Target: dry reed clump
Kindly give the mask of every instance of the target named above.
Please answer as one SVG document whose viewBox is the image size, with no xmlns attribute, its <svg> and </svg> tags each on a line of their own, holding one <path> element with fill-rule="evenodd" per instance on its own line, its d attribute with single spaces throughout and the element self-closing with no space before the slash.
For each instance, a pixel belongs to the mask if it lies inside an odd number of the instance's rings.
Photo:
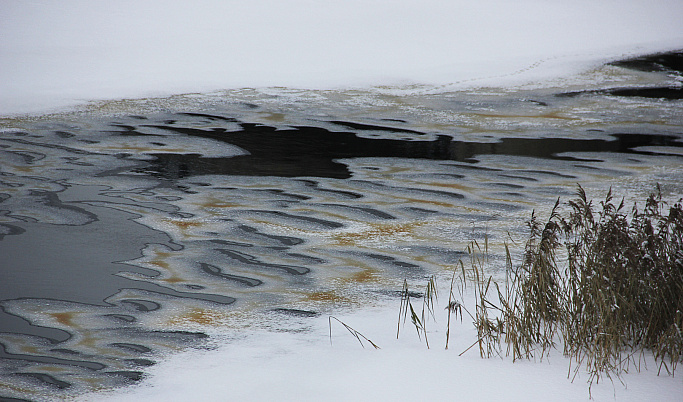
<svg viewBox="0 0 683 402">
<path fill-rule="evenodd" d="M 614 204 L 611 189 L 597 212 L 579 185 L 577 198 L 568 203 L 569 213 L 565 218 L 560 213 L 559 199 L 545 224 L 540 223 L 533 214 L 529 224 L 531 231 L 522 264 L 514 270 L 508 256 L 508 273 L 504 290 L 494 283 L 497 293 L 491 292 L 491 279 L 484 279 L 480 258 L 472 261 L 477 306 L 473 319 L 479 333 L 480 354 L 484 356 L 500 353 L 502 345 L 506 345 L 508 353 L 513 359 L 543 357 L 561 340 L 565 355 L 570 357 L 575 375 L 583 365 L 590 374 L 589 383 L 627 371 L 632 363 L 638 368 L 639 357 L 648 349 L 652 352 L 661 372 L 662 367 L 671 375 L 683 358 L 683 212 L 680 200 L 671 206 L 662 201 L 659 190 L 647 199 L 644 210 L 640 211 L 635 204 L 629 216 L 624 210 L 624 202 Z M 467 281 L 463 267 L 462 287 Z M 449 300 L 449 304 L 460 308 L 459 303 Z"/>
<path fill-rule="evenodd" d="M 581 367 L 587 368 L 590 386 L 604 377 L 617 379 L 633 365 L 639 371 L 644 352 L 651 352 L 661 371 L 672 374 L 683 359 L 683 208 L 680 200 L 671 206 L 662 200 L 660 189 L 649 197 L 642 212 L 634 205 L 630 213 L 624 212 L 624 200 L 615 205 L 611 189 L 597 210 L 579 185 L 576 199 L 567 202 L 568 215 L 562 216 L 559 198 L 546 223 L 540 223 L 533 212 L 529 222 L 530 236 L 526 244 L 522 263 L 515 269 L 506 245 L 506 275 L 504 287 L 485 274 L 488 263 L 488 241 L 481 245 L 474 240 L 467 248 L 470 259 L 469 269 L 462 263 L 453 271 L 447 308 L 446 350 L 449 342 L 451 318 L 463 317 L 463 311 L 471 318 L 478 334 L 477 340 L 460 355 L 478 345 L 481 357 L 501 355 L 503 351 L 514 359 L 545 358 L 559 341 L 570 360 L 575 377 Z M 408 314 L 419 335 L 423 335 L 428 348 L 426 324 L 437 296 L 435 280 L 432 276 L 424 294 L 421 314 L 417 314 L 410 301 L 411 293 L 404 281 L 399 319 L 399 331 Z M 468 285 L 473 287 L 475 306 L 471 312 L 461 301 Z"/>
</svg>

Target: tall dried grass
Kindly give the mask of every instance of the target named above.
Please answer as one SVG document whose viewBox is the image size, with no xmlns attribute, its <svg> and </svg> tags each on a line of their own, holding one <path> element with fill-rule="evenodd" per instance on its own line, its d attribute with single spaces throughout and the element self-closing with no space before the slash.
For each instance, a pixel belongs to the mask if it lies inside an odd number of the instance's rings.
<svg viewBox="0 0 683 402">
<path fill-rule="evenodd" d="M 477 345 L 482 357 L 500 355 L 503 351 L 514 359 L 544 358 L 559 343 L 570 360 L 570 375 L 573 379 L 583 366 L 589 374 L 589 384 L 598 383 L 603 377 L 620 379 L 620 375 L 632 367 L 639 369 L 642 355 L 651 351 L 660 371 L 672 374 L 683 359 L 683 208 L 680 200 L 671 206 L 662 200 L 660 188 L 648 198 L 642 211 L 635 204 L 629 213 L 624 211 L 624 201 L 615 204 L 611 189 L 597 209 L 588 199 L 584 190 L 579 185 L 576 198 L 563 205 L 558 199 L 546 222 L 540 222 L 533 212 L 529 222 L 530 234 L 521 264 L 514 268 L 507 248 L 505 285 L 496 282 L 486 274 L 488 243 L 481 247 L 476 241 L 469 245 L 470 269 L 461 264 L 453 273 L 448 304 L 448 327 L 446 333 L 446 349 L 449 343 L 451 314 L 462 317 L 463 310 L 471 317 L 478 332 L 478 339 L 468 350 Z M 459 291 L 460 301 L 468 284 L 474 287 L 475 305 L 472 313 L 460 302 L 455 292 Z M 417 330 L 425 335 L 424 320 L 415 322 Z"/>
<path fill-rule="evenodd" d="M 570 357 L 575 375 L 582 366 L 590 373 L 589 383 L 597 382 L 603 377 L 619 376 L 633 365 L 637 367 L 643 352 L 651 351 L 661 370 L 672 374 L 683 357 L 683 211 L 680 201 L 670 206 L 662 200 L 659 189 L 648 198 L 642 211 L 635 204 L 629 214 L 624 211 L 624 202 L 615 203 L 611 190 L 596 209 L 579 185 L 576 198 L 568 202 L 569 213 L 564 218 L 560 213 L 559 199 L 545 223 L 541 223 L 533 214 L 529 224 L 531 234 L 526 246 L 523 262 L 518 268 L 510 271 L 510 277 L 504 294 L 498 289 L 495 308 L 500 312 L 497 324 L 484 340 L 492 344 L 505 343 L 512 359 L 544 356 L 561 340 L 564 354 Z M 558 251 L 564 252 L 563 259 L 558 261 Z M 477 318 L 486 319 L 486 314 L 478 314 Z"/>
</svg>

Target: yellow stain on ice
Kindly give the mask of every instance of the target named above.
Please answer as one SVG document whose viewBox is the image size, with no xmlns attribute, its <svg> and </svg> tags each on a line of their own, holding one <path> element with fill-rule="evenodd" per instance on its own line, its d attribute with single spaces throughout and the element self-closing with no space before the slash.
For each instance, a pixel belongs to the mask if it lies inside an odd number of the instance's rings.
<svg viewBox="0 0 683 402">
<path fill-rule="evenodd" d="M 170 257 L 174 255 L 174 253 L 165 251 L 155 251 L 155 255 L 160 258 L 166 258 Z"/>
<path fill-rule="evenodd" d="M 433 205 L 446 208 L 453 208 L 454 204 L 446 202 L 430 200 L 423 199 L 407 198 L 401 198 L 404 200 L 409 203 L 413 203 L 426 204 Z"/>
<path fill-rule="evenodd" d="M 549 119 L 572 120 L 580 120 L 580 117 L 573 117 L 564 115 L 558 111 L 550 112 L 537 115 L 533 115 L 495 114 L 477 113 L 473 113 L 474 116 L 488 118 L 518 119 Z"/>
<path fill-rule="evenodd" d="M 200 205 L 205 208 L 232 208 L 240 206 L 239 204 L 222 202 L 218 200 L 211 200 L 213 201 L 209 201 L 201 203 Z"/>
<path fill-rule="evenodd" d="M 352 276 L 347 279 L 347 281 L 358 283 L 365 283 L 374 282 L 378 281 L 379 277 L 377 273 L 374 270 L 366 269 L 352 275 Z"/>
<path fill-rule="evenodd" d="M 203 222 L 190 221 L 178 220 L 173 220 L 167 219 L 166 222 L 170 223 L 176 226 L 181 229 L 186 230 L 191 228 L 198 227 L 203 225 Z"/>
<path fill-rule="evenodd" d="M 73 321 L 72 321 L 75 315 L 75 313 L 71 312 L 62 312 L 60 313 L 50 313 L 51 316 L 58 322 L 66 326 L 74 326 Z"/>
<path fill-rule="evenodd" d="M 332 282 L 343 287 L 350 285 L 359 284 L 377 283 L 381 281 L 382 277 L 380 273 L 376 270 L 372 268 L 362 268 L 361 270 L 346 276 L 340 276 L 334 279 Z"/>
<path fill-rule="evenodd" d="M 415 228 L 425 225 L 427 222 L 411 222 L 407 223 L 383 223 L 369 224 L 367 229 L 361 230 L 355 232 L 351 231 L 346 231 L 337 233 L 333 236 L 333 240 L 339 245 L 346 246 L 351 246 L 356 245 L 360 242 L 377 240 L 395 237 L 401 237 L 411 235 L 414 233 Z"/>
<path fill-rule="evenodd" d="M 163 261 L 155 259 L 147 263 L 150 265 L 154 265 L 154 266 L 168 270 L 169 268 L 169 264 L 165 261 Z"/>
<path fill-rule="evenodd" d="M 186 280 L 180 277 L 176 276 L 171 276 L 173 277 L 166 278 L 161 280 L 167 283 L 179 283 L 186 282 Z"/>
<path fill-rule="evenodd" d="M 168 321 L 170 325 L 179 325 L 191 323 L 196 324 L 213 326 L 220 325 L 225 322 L 227 315 L 223 313 L 219 313 L 214 311 L 197 308 L 194 308 L 188 312 L 172 317 Z"/>
<path fill-rule="evenodd" d="M 90 335 L 87 336 L 82 338 L 76 345 L 79 346 L 89 347 L 93 348 L 97 348 L 97 346 L 98 338 L 93 337 Z"/>
<path fill-rule="evenodd" d="M 260 116 L 265 120 L 273 122 L 284 122 L 285 120 L 285 115 L 281 113 L 269 112 L 263 112 L 265 113 L 260 113 Z"/>
<path fill-rule="evenodd" d="M 460 184 L 454 183 L 435 182 L 431 182 L 429 183 L 425 183 L 430 186 L 431 186 L 447 188 L 451 188 L 469 192 L 472 191 L 472 187 L 466 186 Z"/>
<path fill-rule="evenodd" d="M 22 352 L 32 354 L 40 354 L 38 347 L 34 346 L 24 346 L 20 347 L 20 349 Z"/>
<path fill-rule="evenodd" d="M 335 291 L 317 291 L 306 294 L 304 298 L 305 301 L 319 302 L 330 303 L 351 303 L 352 299 L 342 295 Z"/>
<path fill-rule="evenodd" d="M 14 170 L 21 172 L 28 173 L 30 173 L 34 171 L 34 167 L 28 166 L 16 166 L 15 165 Z"/>
<path fill-rule="evenodd" d="M 159 259 L 155 259 L 146 263 L 155 267 L 160 268 L 166 271 L 171 271 L 170 264 L 166 261 Z M 179 283 L 186 282 L 186 279 L 176 276 L 178 275 L 173 275 L 167 278 L 161 279 L 161 281 L 168 283 Z M 158 252 L 155 254 L 159 257 L 169 257 L 172 253 L 164 252 Z"/>
</svg>

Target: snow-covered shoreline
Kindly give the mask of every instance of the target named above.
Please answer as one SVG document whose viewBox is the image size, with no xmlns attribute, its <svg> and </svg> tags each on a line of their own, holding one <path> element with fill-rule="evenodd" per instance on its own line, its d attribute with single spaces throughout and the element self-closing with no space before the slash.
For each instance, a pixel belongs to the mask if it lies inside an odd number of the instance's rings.
<svg viewBox="0 0 683 402">
<path fill-rule="evenodd" d="M 573 381 L 569 377 L 570 361 L 557 350 L 542 361 L 521 360 L 514 362 L 509 357 L 482 359 L 476 346 L 460 356 L 477 338 L 476 331 L 466 315 L 462 323 L 457 319 L 452 322 L 449 349 L 444 350 L 447 317 L 441 308 L 445 301 L 438 304 L 437 321 L 428 324 L 431 347 L 428 351 L 423 340 L 419 340 L 410 323 L 406 324 L 397 341 L 396 330 L 399 299 L 379 301 L 363 309 L 341 311 L 333 316 L 375 342 L 382 349 L 376 350 L 366 343 L 364 349 L 341 324 L 332 319 L 330 340 L 328 315 L 311 318 L 278 317 L 276 313 L 250 330 L 228 330 L 214 339 L 217 348 L 209 350 L 193 350 L 172 356 L 149 370 L 149 375 L 140 385 L 107 393 L 89 394 L 78 400 L 87 401 L 183 401 L 187 400 L 222 401 L 229 400 L 252 401 L 274 400 L 285 401 L 376 401 L 447 400 L 470 401 L 495 400 L 518 401 L 589 401 L 591 396 L 593 401 L 678 401 L 683 390 L 683 384 L 678 376 L 657 375 L 657 364 L 649 357 L 641 357 L 642 369 L 639 373 L 634 369 L 612 381 L 604 379 L 591 387 L 589 397 L 588 374 L 581 372 Z"/>
<path fill-rule="evenodd" d="M 9 0 L 0 3 L 0 116 L 44 113 L 99 100 L 165 96 L 233 88 L 278 86 L 309 89 L 425 85 L 442 90 L 487 86 L 503 86 L 551 80 L 586 71 L 603 63 L 632 56 L 672 50 L 683 46 L 683 29 L 680 24 L 683 3 L 676 0 L 597 1 L 529 0 L 511 2 L 500 0 L 471 1 L 355 0 L 318 2 L 306 0 L 236 2 L 209 0 L 196 2 L 176 1 L 27 1 Z"/>
</svg>

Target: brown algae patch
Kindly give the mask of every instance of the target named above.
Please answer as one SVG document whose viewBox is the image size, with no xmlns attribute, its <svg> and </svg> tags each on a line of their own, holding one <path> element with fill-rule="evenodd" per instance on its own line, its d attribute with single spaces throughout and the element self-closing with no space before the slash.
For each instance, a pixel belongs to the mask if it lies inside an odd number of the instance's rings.
<svg viewBox="0 0 683 402">
<path fill-rule="evenodd" d="M 259 117 L 267 121 L 274 122 L 285 122 L 286 118 L 285 114 L 281 113 L 273 112 L 263 112 L 259 114 Z"/>
<path fill-rule="evenodd" d="M 51 315 L 55 320 L 61 324 L 66 326 L 73 327 L 74 325 L 73 320 L 76 313 L 72 312 L 61 312 L 57 313 L 50 313 L 50 317 Z"/>
<path fill-rule="evenodd" d="M 202 224 L 204 223 L 200 222 L 185 220 L 165 219 L 164 221 L 174 225 L 183 230 L 186 230 L 192 228 L 198 227 L 204 225 Z"/>
<path fill-rule="evenodd" d="M 32 354 L 34 355 L 38 355 L 42 352 L 40 348 L 36 346 L 24 345 L 20 347 L 20 350 L 24 353 Z"/>
<path fill-rule="evenodd" d="M 406 203 L 413 204 L 425 204 L 432 205 L 445 208 L 454 208 L 456 205 L 452 203 L 445 202 L 432 200 L 428 199 L 406 198 L 399 198 L 402 200 Z"/>
<path fill-rule="evenodd" d="M 66 373 L 68 372 L 65 368 L 61 367 L 44 365 L 40 366 L 37 366 L 32 369 L 38 372 L 43 372 L 62 373 Z"/>
<path fill-rule="evenodd" d="M 473 187 L 460 184 L 456 183 L 436 182 L 430 182 L 425 184 L 429 186 L 456 189 L 467 192 L 473 192 Z"/>
<path fill-rule="evenodd" d="M 214 200 L 210 201 L 204 202 L 200 204 L 202 208 L 209 210 L 212 209 L 220 209 L 229 208 L 244 207 L 244 205 L 242 205 L 234 203 L 228 203 L 217 200 Z"/>
<path fill-rule="evenodd" d="M 148 262 L 149 265 L 153 265 L 153 266 L 167 270 L 169 270 L 170 267 L 168 262 L 159 260 L 153 260 Z"/>
<path fill-rule="evenodd" d="M 187 282 L 187 279 L 181 278 L 177 276 L 173 276 L 169 278 L 162 279 L 162 281 L 169 283 L 183 283 Z"/>
<path fill-rule="evenodd" d="M 101 343 L 101 339 L 92 335 L 93 334 L 89 332 L 83 333 L 83 337 L 74 345 L 85 349 L 94 350 L 99 350 L 99 344 Z"/>
<path fill-rule="evenodd" d="M 216 196 L 213 194 L 207 194 L 202 198 L 195 201 L 190 202 L 189 204 L 200 209 L 205 211 L 213 215 L 223 212 L 222 209 L 233 208 L 244 208 L 249 207 L 249 204 L 226 201 L 226 200 Z"/>
<path fill-rule="evenodd" d="M 181 326 L 190 324 L 192 325 L 211 326 L 213 327 L 226 325 L 230 315 L 219 311 L 200 308 L 193 308 L 189 311 L 172 317 L 168 319 L 168 323 L 172 326 Z"/>
<path fill-rule="evenodd" d="M 138 259 L 130 262 L 140 266 L 146 266 L 161 272 L 161 277 L 156 278 L 161 281 L 172 284 L 177 283 L 184 283 L 188 281 L 187 279 L 178 274 L 178 265 L 173 263 L 172 259 L 178 257 L 178 254 L 170 252 L 153 249 L 150 255 L 146 255 Z"/>
<path fill-rule="evenodd" d="M 14 170 L 24 173 L 32 173 L 35 171 L 35 167 L 31 166 L 13 166 Z"/>
<path fill-rule="evenodd" d="M 344 278 L 339 278 L 343 281 L 345 280 L 350 282 L 357 283 L 363 283 L 378 282 L 381 276 L 376 270 L 365 269 L 361 271 L 354 274 L 350 277 L 348 279 Z"/>
<path fill-rule="evenodd" d="M 267 311 L 260 308 L 253 309 L 254 306 L 242 306 L 245 308 L 230 311 L 197 307 L 189 308 L 167 317 L 157 325 L 166 329 L 171 328 L 179 330 L 205 331 L 212 332 L 211 329 L 253 329 L 264 325 L 268 326 L 266 316 L 260 313 Z"/>
<path fill-rule="evenodd" d="M 421 222 L 391 223 L 370 223 L 364 225 L 365 229 L 357 231 L 346 230 L 342 232 L 335 233 L 332 238 L 337 245 L 346 246 L 356 246 L 364 242 L 369 242 L 409 237 L 414 235 L 415 229 L 424 225 L 428 222 Z"/>
<path fill-rule="evenodd" d="M 346 296 L 342 295 L 340 291 L 336 290 L 328 290 L 326 291 L 317 291 L 309 293 L 305 295 L 304 302 L 314 302 L 328 304 L 350 304 L 354 301 Z"/>
</svg>

